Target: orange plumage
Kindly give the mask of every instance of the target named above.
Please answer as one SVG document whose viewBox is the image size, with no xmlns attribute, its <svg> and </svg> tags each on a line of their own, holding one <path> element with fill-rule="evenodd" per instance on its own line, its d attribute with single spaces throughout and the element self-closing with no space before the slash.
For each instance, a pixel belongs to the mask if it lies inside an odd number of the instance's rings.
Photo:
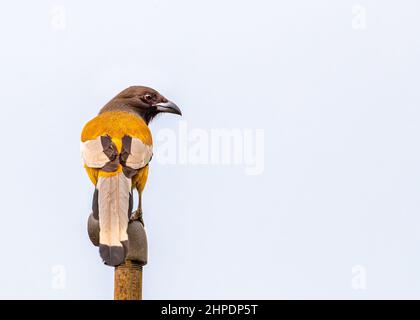
<svg viewBox="0 0 420 320">
<path fill-rule="evenodd" d="M 153 142 L 148 123 L 159 113 L 165 112 L 181 115 L 180 109 L 173 103 L 151 88 L 136 86 L 122 91 L 102 108 L 98 116 L 89 121 L 83 128 L 81 136 L 81 148 L 86 171 L 91 181 L 95 186 L 93 201 L 93 210 L 90 221 L 97 229 L 89 232 L 91 239 L 100 239 L 92 242 L 99 247 L 100 256 L 107 265 L 116 266 L 124 262 L 127 256 L 129 248 L 128 226 L 135 221 L 143 223 L 142 214 L 141 195 L 147 181 L 150 161 L 152 157 L 152 148 Z M 134 187 L 137 191 L 139 198 L 137 211 L 132 212 L 133 192 Z M 135 237 L 131 240 L 139 238 Z"/>
<path fill-rule="evenodd" d="M 121 111 L 109 111 L 100 114 L 88 122 L 83 128 L 81 136 L 81 141 L 84 142 L 95 139 L 100 136 L 110 136 L 116 146 L 118 151 L 121 152 L 121 140 L 123 136 L 128 135 L 139 139 L 146 145 L 152 146 L 153 142 L 150 130 L 143 119 L 137 115 Z M 139 170 L 138 174 L 132 178 L 133 181 L 132 186 L 141 191 L 144 189 L 148 176 L 148 166 L 147 166 Z M 100 172 L 100 169 L 96 168 L 91 168 L 85 165 L 85 168 L 88 175 L 93 184 L 96 185 L 98 180 L 99 175 L 105 176 L 114 174 L 121 171 L 120 167 L 115 173 L 110 173 Z"/>
</svg>

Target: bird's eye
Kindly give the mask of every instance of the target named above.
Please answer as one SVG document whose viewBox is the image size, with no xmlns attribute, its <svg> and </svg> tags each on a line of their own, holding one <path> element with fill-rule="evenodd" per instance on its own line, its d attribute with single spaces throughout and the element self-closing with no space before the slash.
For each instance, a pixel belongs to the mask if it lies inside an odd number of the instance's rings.
<svg viewBox="0 0 420 320">
<path fill-rule="evenodd" d="M 152 99 L 153 98 L 151 94 L 146 94 L 145 93 L 144 98 L 146 101 L 151 101 Z"/>
</svg>

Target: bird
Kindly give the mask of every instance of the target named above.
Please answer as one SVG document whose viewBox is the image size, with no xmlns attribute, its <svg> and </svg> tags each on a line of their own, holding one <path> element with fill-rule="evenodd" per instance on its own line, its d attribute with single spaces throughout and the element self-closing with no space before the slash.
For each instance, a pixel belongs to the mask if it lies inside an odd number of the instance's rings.
<svg viewBox="0 0 420 320">
<path fill-rule="evenodd" d="M 94 186 L 92 213 L 93 219 L 99 223 L 99 253 L 105 265 L 118 266 L 124 262 L 130 245 L 127 230 L 129 223 L 133 221 L 140 221 L 143 226 L 142 195 L 148 177 L 149 165 L 153 155 L 153 141 L 151 132 L 148 125 L 158 114 L 167 113 L 182 115 L 180 108 L 157 91 L 145 86 L 131 86 L 120 92 L 99 110 L 99 114 L 84 125 L 81 135 L 81 154 L 87 174 Z M 138 207 L 133 212 L 133 193 L 135 189 L 138 194 Z"/>
</svg>

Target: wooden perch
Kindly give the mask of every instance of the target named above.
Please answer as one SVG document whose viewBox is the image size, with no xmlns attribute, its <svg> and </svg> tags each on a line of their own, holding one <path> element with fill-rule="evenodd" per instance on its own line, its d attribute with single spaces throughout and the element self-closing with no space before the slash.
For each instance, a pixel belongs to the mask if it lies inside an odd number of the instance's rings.
<svg viewBox="0 0 420 320">
<path fill-rule="evenodd" d="M 115 267 L 114 284 L 114 300 L 142 300 L 142 274 L 143 266 L 147 264 L 147 258 L 148 254 L 147 249 L 147 237 L 143 225 L 139 220 L 129 222 L 127 231 L 129 247 L 126 259 L 124 264 Z M 99 246 L 99 221 L 93 218 L 91 214 L 88 220 L 88 232 L 90 240 L 95 246 Z"/>
<path fill-rule="evenodd" d="M 129 260 L 126 260 L 126 262 L 119 266 L 115 267 L 114 290 L 114 300 L 142 300 L 142 266 L 137 262 Z"/>
</svg>

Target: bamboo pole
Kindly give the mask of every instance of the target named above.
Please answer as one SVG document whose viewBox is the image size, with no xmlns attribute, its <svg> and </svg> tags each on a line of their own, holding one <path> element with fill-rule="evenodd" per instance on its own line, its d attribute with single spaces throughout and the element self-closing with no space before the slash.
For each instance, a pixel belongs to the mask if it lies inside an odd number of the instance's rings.
<svg viewBox="0 0 420 320">
<path fill-rule="evenodd" d="M 126 260 L 125 263 L 119 266 L 115 267 L 114 282 L 114 300 L 142 300 L 142 265 L 134 261 Z"/>
</svg>

